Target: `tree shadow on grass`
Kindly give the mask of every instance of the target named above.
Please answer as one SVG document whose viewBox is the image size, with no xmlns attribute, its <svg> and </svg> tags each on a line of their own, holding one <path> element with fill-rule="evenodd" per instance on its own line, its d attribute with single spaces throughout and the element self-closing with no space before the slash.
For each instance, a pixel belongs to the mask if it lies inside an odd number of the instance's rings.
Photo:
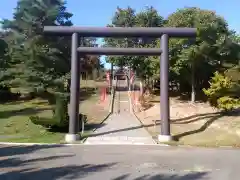
<svg viewBox="0 0 240 180">
<path fill-rule="evenodd" d="M 32 121 L 35 124 L 40 125 L 46 128 L 49 132 L 60 133 L 68 133 L 69 129 L 69 120 L 67 121 L 62 125 L 59 124 L 61 123 L 57 121 L 52 118 L 38 117 Z M 104 123 L 89 123 L 88 120 L 87 115 L 81 114 L 79 114 L 79 121 L 76 125 L 77 129 L 77 132 L 81 132 L 82 130 L 82 119 L 84 122 L 84 131 L 92 131 L 97 128 L 99 128 L 105 125 Z M 108 116 L 103 120 L 103 121 L 108 118 Z"/>
<path fill-rule="evenodd" d="M 204 114 L 195 115 L 179 119 L 172 120 L 171 124 L 186 124 L 191 123 L 202 120 L 206 118 L 209 118 L 201 127 L 195 130 L 189 131 L 179 134 L 173 136 L 174 140 L 178 141 L 181 138 L 185 136 L 202 132 L 206 130 L 213 122 L 217 120 L 225 114 L 219 113 L 206 113 Z M 119 132 L 128 131 L 145 127 L 145 128 L 152 127 L 156 125 L 160 125 L 161 123 L 161 121 L 160 120 L 156 120 L 158 121 L 155 125 L 153 124 L 136 126 L 127 128 L 114 130 L 100 133 L 95 133 L 88 136 L 89 137 L 93 137 L 98 136 L 115 133 Z"/>
<path fill-rule="evenodd" d="M 194 130 L 187 131 L 179 134 L 177 134 L 173 136 L 173 140 L 178 141 L 183 137 L 190 135 L 199 133 L 204 131 L 212 124 L 220 118 L 224 116 L 225 114 L 226 113 L 217 112 L 215 113 L 206 113 L 194 115 L 182 118 L 170 120 L 172 121 L 169 123 L 174 124 L 181 125 L 193 123 L 199 121 L 206 119 L 208 119 L 201 127 Z M 161 125 L 161 120 L 154 120 L 155 122 L 155 126 L 157 125 Z M 149 124 L 148 128 L 150 126 Z"/>
<path fill-rule="evenodd" d="M 225 116 L 238 116 L 240 115 L 240 111 L 238 110 L 233 110 L 235 111 L 227 112 L 219 112 L 209 113 L 205 113 L 193 115 L 186 117 L 175 119 L 171 119 L 170 122 L 172 124 L 188 124 L 192 123 L 208 118 L 213 118 L 217 116 L 219 116 L 219 118 Z M 160 125 L 161 120 L 153 120 L 156 124 L 154 125 Z M 146 117 L 144 118 L 149 118 L 150 116 Z"/>
<path fill-rule="evenodd" d="M 212 117 L 204 123 L 201 127 L 197 129 L 184 132 L 173 136 L 173 138 L 175 141 L 179 141 L 182 137 L 188 136 L 190 135 L 199 133 L 204 131 L 212 124 L 221 117 L 223 116 L 222 114 L 218 114 L 218 115 Z"/>
<path fill-rule="evenodd" d="M 43 108 L 23 108 L 16 110 L 10 110 L 0 111 L 0 119 L 5 119 L 16 116 L 23 116 L 27 115 L 29 116 L 34 115 L 43 111 L 47 110 L 51 110 L 51 108 L 49 107 L 45 107 Z"/>
<path fill-rule="evenodd" d="M 104 126 L 106 124 L 101 123 L 103 124 L 92 123 L 88 123 L 84 125 L 84 131 L 92 131 L 96 129 L 96 128 L 100 128 Z M 69 129 L 68 124 L 67 126 L 61 127 L 53 127 L 46 129 L 50 132 L 59 133 L 68 133 Z M 79 129 L 77 131 L 80 133 L 82 130 L 81 124 L 80 123 Z"/>
<path fill-rule="evenodd" d="M 47 101 L 39 101 L 35 102 L 32 102 L 33 106 L 34 105 L 40 106 L 39 105 L 41 106 L 42 105 L 49 105 Z"/>
<path fill-rule="evenodd" d="M 213 118 L 219 115 L 219 117 L 223 116 L 223 114 L 219 112 L 215 112 L 217 113 L 206 113 L 198 114 L 186 117 L 176 119 L 172 119 L 171 122 L 171 124 L 187 124 L 192 123 L 208 118 Z"/>
<path fill-rule="evenodd" d="M 80 101 L 83 101 L 89 98 L 93 95 L 97 93 L 97 92 L 96 88 L 86 87 L 82 88 L 80 90 Z"/>
</svg>

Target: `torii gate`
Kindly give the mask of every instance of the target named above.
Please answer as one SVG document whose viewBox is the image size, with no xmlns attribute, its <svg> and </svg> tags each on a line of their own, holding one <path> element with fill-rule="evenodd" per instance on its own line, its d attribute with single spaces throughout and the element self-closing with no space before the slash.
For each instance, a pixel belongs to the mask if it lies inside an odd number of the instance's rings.
<svg viewBox="0 0 240 180">
<path fill-rule="evenodd" d="M 77 131 L 77 124 L 79 120 L 79 99 L 80 79 L 79 75 L 80 69 L 78 56 L 78 52 L 84 55 L 140 55 L 147 55 L 152 56 L 161 55 L 160 68 L 160 88 L 161 128 L 161 133 L 158 137 L 159 142 L 166 142 L 172 140 L 170 131 L 169 106 L 169 96 L 168 92 L 169 88 L 169 79 L 168 75 L 169 67 L 169 38 L 172 37 L 179 38 L 196 37 L 197 29 L 195 28 L 169 28 L 147 27 L 133 27 L 129 28 L 117 27 L 84 27 L 62 26 L 44 26 L 44 33 L 50 33 L 53 35 L 72 35 L 71 60 L 71 81 L 70 94 L 69 133 L 65 137 L 65 141 L 70 143 L 75 141 L 80 138 Z M 157 38 L 161 37 L 161 48 L 115 48 L 109 47 L 105 48 L 95 47 L 79 47 L 79 42 L 80 37 L 134 37 Z"/>
</svg>

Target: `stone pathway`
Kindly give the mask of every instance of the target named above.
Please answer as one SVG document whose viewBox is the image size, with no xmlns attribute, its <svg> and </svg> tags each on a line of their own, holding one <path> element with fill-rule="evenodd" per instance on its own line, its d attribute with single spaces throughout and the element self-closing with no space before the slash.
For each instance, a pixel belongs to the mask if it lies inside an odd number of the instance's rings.
<svg viewBox="0 0 240 180">
<path fill-rule="evenodd" d="M 142 125 L 136 117 L 130 111 L 130 105 L 129 101 L 128 92 L 126 91 L 116 91 L 115 101 L 114 106 L 114 113 L 105 121 L 104 125 L 95 131 L 94 134 L 85 141 L 85 144 L 155 144 L 154 140 L 152 138 L 148 132 L 142 127 Z"/>
<path fill-rule="evenodd" d="M 125 113 L 115 114 L 111 115 L 107 121 L 106 119 L 106 124 L 100 128 L 96 130 L 92 137 L 89 137 L 85 142 L 85 144 L 154 144 L 154 142 L 152 138 L 148 133 L 141 125 L 136 118 L 136 117 L 128 112 L 123 112 Z"/>
</svg>

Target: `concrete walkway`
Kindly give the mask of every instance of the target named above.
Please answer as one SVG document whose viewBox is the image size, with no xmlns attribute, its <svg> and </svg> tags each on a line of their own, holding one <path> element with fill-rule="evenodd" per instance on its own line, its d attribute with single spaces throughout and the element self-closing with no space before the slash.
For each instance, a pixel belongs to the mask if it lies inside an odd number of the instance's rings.
<svg viewBox="0 0 240 180">
<path fill-rule="evenodd" d="M 135 117 L 131 114 L 127 112 L 124 113 L 111 115 L 107 121 L 106 119 L 106 124 L 104 125 L 100 128 L 96 130 L 94 134 L 85 141 L 85 144 L 153 144 L 155 143 L 152 138 L 148 133 L 141 125 Z"/>
<path fill-rule="evenodd" d="M 114 109 L 114 113 L 106 120 L 103 126 L 96 130 L 94 134 L 85 141 L 85 144 L 155 144 L 155 143 L 149 133 L 144 129 L 139 121 L 130 111 L 130 105 L 127 91 L 117 91 L 115 97 Z"/>
</svg>

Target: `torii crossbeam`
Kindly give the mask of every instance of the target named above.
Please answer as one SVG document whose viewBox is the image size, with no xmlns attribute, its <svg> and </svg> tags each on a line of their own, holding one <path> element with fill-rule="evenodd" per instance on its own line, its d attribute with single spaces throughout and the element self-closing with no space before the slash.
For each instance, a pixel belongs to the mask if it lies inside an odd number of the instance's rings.
<svg viewBox="0 0 240 180">
<path fill-rule="evenodd" d="M 160 60 L 160 88 L 161 128 L 161 133 L 158 137 L 159 142 L 164 142 L 171 140 L 169 113 L 170 115 L 169 106 L 169 79 L 168 75 L 169 69 L 169 47 L 168 43 L 170 37 L 179 38 L 187 38 L 196 37 L 197 32 L 197 28 L 169 28 L 147 27 L 133 27 L 129 28 L 117 27 L 85 27 L 63 26 L 44 26 L 44 32 L 53 35 L 57 35 L 72 36 L 71 59 L 71 71 L 70 104 L 70 110 L 69 117 L 70 115 L 69 126 L 69 133 L 65 137 L 66 142 L 73 142 L 79 139 L 77 124 L 79 120 L 79 100 L 80 78 L 80 69 L 78 56 L 78 52 L 84 55 L 86 54 L 93 55 L 147 55 L 151 56 L 161 55 Z M 157 38 L 161 38 L 161 46 L 159 49 L 155 48 L 109 48 L 87 47 L 79 47 L 79 37 L 134 37 Z"/>
</svg>

